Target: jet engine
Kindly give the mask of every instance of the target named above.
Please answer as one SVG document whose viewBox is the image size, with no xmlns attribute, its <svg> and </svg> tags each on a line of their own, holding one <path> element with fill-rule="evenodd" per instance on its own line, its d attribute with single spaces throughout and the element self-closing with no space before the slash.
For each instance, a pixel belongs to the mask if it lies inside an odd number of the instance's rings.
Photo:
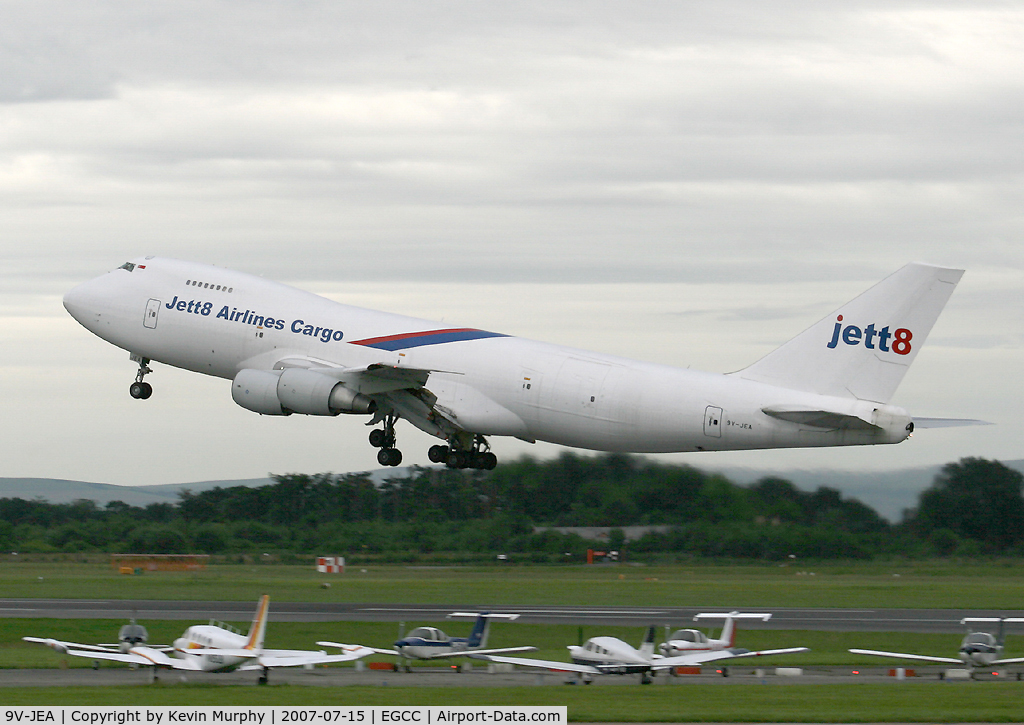
<svg viewBox="0 0 1024 725">
<path fill-rule="evenodd" d="M 299 368 L 290 368 L 282 371 L 243 369 L 235 377 L 232 384 L 232 398 L 241 407 L 265 415 L 289 415 L 293 413 L 332 416 L 342 413 L 371 414 L 376 411 L 376 402 L 367 396 L 351 390 L 335 379 L 311 370 Z"/>
</svg>

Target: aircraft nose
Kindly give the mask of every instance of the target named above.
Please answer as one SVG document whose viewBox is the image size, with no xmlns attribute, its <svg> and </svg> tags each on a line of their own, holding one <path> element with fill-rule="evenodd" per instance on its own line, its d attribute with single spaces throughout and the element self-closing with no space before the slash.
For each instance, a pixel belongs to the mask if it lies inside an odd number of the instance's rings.
<svg viewBox="0 0 1024 725">
<path fill-rule="evenodd" d="M 66 293 L 63 298 L 63 305 L 70 315 L 79 322 L 84 325 L 88 316 L 91 307 L 89 301 L 92 296 L 89 289 L 92 285 L 91 281 L 77 285 Z"/>
</svg>

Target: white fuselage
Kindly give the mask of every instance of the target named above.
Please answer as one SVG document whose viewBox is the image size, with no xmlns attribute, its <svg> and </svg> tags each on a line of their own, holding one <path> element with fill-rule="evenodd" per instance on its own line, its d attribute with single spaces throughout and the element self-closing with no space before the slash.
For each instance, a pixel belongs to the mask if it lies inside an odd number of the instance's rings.
<svg viewBox="0 0 1024 725">
<path fill-rule="evenodd" d="M 568 648 L 572 661 L 577 664 L 588 665 L 604 669 L 613 668 L 621 668 L 621 675 L 630 672 L 642 672 L 650 670 L 653 665 L 652 658 L 618 638 L 606 636 L 600 636 L 589 639 L 583 646 L 569 646 Z"/>
<path fill-rule="evenodd" d="M 432 371 L 426 386 L 463 429 L 482 435 L 504 435 L 594 450 L 632 452 L 668 452 L 896 443 L 907 438 L 909 417 L 900 408 L 849 398 L 816 395 L 726 375 L 700 372 L 479 331 L 454 329 L 428 321 L 340 304 L 300 290 L 235 271 L 168 259 L 139 259 L 135 271 L 119 269 L 74 288 L 65 296 L 65 307 L 82 325 L 102 338 L 138 356 L 204 374 L 231 379 L 242 369 L 270 370 L 283 358 L 301 357 L 351 369 L 378 363 Z M 841 411 L 875 421 L 870 429 L 826 428 L 770 417 L 762 409 L 788 407 Z"/>
<path fill-rule="evenodd" d="M 260 654 L 258 650 L 253 649 L 251 655 L 239 656 L 224 654 L 222 650 L 231 650 L 244 651 L 248 642 L 247 637 L 211 624 L 190 626 L 174 643 L 174 656 L 179 659 L 193 662 L 201 671 L 216 672 L 230 672 L 241 666 L 252 663 Z M 221 650 L 221 653 L 212 653 L 205 650 Z"/>
</svg>

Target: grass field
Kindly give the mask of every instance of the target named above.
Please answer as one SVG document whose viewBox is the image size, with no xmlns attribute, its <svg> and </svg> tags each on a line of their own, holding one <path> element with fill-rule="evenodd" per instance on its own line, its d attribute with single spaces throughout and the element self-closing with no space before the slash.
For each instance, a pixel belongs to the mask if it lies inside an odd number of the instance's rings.
<svg viewBox="0 0 1024 725">
<path fill-rule="evenodd" d="M 748 666 L 855 666 L 864 663 L 864 658 L 848 653 L 849 648 L 883 649 L 953 656 L 961 638 L 956 634 L 878 633 L 798 631 L 743 630 L 741 625 L 737 643 L 749 650 L 806 645 L 810 652 L 764 660 Z M 22 642 L 22 636 L 36 636 L 89 643 L 111 641 L 124 620 L 0 619 L 0 668 L 90 667 L 92 662 L 84 658 L 62 656 L 41 645 Z M 265 646 L 284 649 L 317 649 L 315 641 L 327 639 L 382 648 L 391 646 L 398 634 L 397 623 L 352 622 L 312 623 L 270 622 Z M 538 646 L 538 651 L 529 655 L 546 659 L 567 660 L 566 645 L 577 644 L 581 629 L 572 625 L 499 624 L 493 628 L 489 643 L 493 647 L 527 645 Z M 170 644 L 191 622 L 155 621 L 145 623 L 153 644 Z M 587 626 L 582 629 L 584 637 L 600 635 L 617 636 L 637 646 L 644 632 L 640 627 Z M 468 622 L 435 622 L 450 634 L 463 635 L 468 633 Z M 238 622 L 243 631 L 249 624 Z M 384 656 L 370 659 L 389 660 Z"/>
<path fill-rule="evenodd" d="M 1024 568 L 1019 561 L 977 562 L 915 562 L 840 564 L 743 565 L 544 567 L 418 567 L 384 566 L 350 567 L 345 575 L 318 575 L 313 567 L 270 565 L 223 565 L 196 572 L 155 572 L 134 576 L 119 575 L 109 566 L 94 564 L 16 562 L 8 554 L 0 564 L 0 592 L 7 597 L 52 598 L 253 600 L 267 592 L 275 601 L 451 604 L 487 606 L 565 604 L 648 606 L 738 607 L 967 608 L 1017 609 L 1024 605 Z"/>
<path fill-rule="evenodd" d="M 319 575 L 310 567 L 259 565 L 214 566 L 200 572 L 123 576 L 104 565 L 76 563 L 23 563 L 6 558 L 0 562 L 0 593 L 6 597 L 133 599 L 184 599 L 252 601 L 265 592 L 275 601 L 452 604 L 475 606 L 561 604 L 764 608 L 781 607 L 890 607 L 1019 609 L 1024 598 L 1024 568 L 1017 562 L 956 562 L 650 567 L 469 567 L 465 568 L 357 567 L 340 576 Z M 1020 722 L 1024 711 L 1024 685 L 1015 681 L 942 683 L 933 681 L 877 685 L 840 683 L 835 685 L 689 684 L 659 687 L 552 687 L 466 688 L 453 689 L 270 686 L 170 684 L 133 688 L 129 697 L 123 688 L 33 688 L 0 690 L 0 702 L 11 705 L 62 705 L 142 704 L 337 705 L 568 705 L 570 718 L 577 721 L 892 722 Z M 770 665 L 853 667 L 864 662 L 845 651 L 850 647 L 952 654 L 960 641 L 957 634 L 789 632 L 741 629 L 739 644 L 751 648 L 808 645 L 812 652 L 772 661 Z M 56 667 L 65 658 L 70 666 L 89 666 L 89 660 L 62 657 L 45 648 L 20 642 L 24 635 L 51 636 L 87 642 L 110 640 L 123 620 L 0 619 L 0 668 Z M 272 623 L 267 635 L 267 647 L 310 648 L 321 638 L 387 647 L 398 634 L 396 623 Z M 565 645 L 577 643 L 581 631 L 574 625 L 496 624 L 490 641 L 494 646 L 534 644 L 543 658 L 565 659 Z M 191 622 L 146 622 L 152 642 L 169 643 Z M 641 628 L 587 627 L 582 636 L 608 634 L 638 643 Z M 468 623 L 440 622 L 449 633 L 464 634 Z M 1021 653 L 1011 635 L 1007 654 Z"/>
</svg>

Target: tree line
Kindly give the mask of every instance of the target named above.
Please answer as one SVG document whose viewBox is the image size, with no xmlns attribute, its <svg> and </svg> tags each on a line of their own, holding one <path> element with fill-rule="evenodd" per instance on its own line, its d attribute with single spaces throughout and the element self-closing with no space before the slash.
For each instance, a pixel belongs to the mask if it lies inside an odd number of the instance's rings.
<svg viewBox="0 0 1024 725">
<path fill-rule="evenodd" d="M 624 548 L 631 558 L 723 557 L 773 560 L 791 557 L 866 559 L 887 556 L 1024 555 L 1024 476 L 996 461 L 970 457 L 944 467 L 902 521 L 892 525 L 870 507 L 825 485 L 806 492 L 783 478 L 768 477 L 743 487 L 721 475 L 617 453 L 588 457 L 568 453 L 544 462 L 525 457 L 488 472 L 415 467 L 407 477 L 391 477 L 376 483 L 368 473 L 275 475 L 267 486 L 216 488 L 203 492 L 182 491 L 176 504 L 163 503 L 137 507 L 115 500 L 102 507 L 84 499 L 65 505 L 17 498 L 0 499 L 0 548 L 30 552 L 97 552 L 241 554 L 258 551 L 297 556 L 331 553 L 348 555 L 352 561 L 491 560 L 499 553 L 530 562 L 580 561 L 588 548 Z M 589 541 L 576 534 L 536 528 L 585 526 L 614 527 L 608 540 Z M 628 542 L 618 526 L 652 526 L 644 536 Z"/>
</svg>

